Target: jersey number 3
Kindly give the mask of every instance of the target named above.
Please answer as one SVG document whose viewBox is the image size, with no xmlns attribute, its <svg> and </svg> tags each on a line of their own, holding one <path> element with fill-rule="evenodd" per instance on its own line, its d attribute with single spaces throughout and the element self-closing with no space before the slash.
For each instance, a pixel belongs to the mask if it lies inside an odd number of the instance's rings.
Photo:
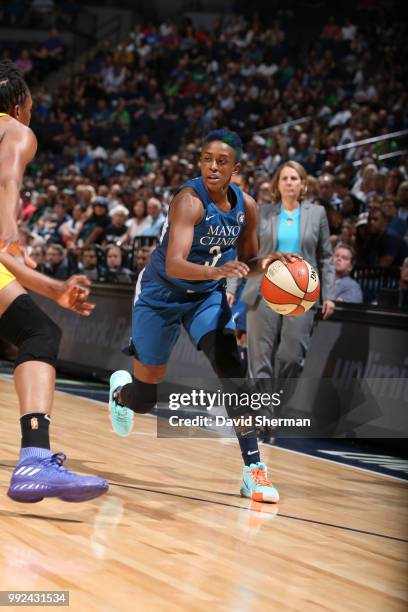
<svg viewBox="0 0 408 612">
<path fill-rule="evenodd" d="M 214 246 L 210 248 L 209 253 L 214 255 L 213 256 L 212 261 L 206 261 L 205 264 L 207 266 L 215 267 L 218 261 L 221 257 L 222 255 L 220 246 Z"/>
</svg>

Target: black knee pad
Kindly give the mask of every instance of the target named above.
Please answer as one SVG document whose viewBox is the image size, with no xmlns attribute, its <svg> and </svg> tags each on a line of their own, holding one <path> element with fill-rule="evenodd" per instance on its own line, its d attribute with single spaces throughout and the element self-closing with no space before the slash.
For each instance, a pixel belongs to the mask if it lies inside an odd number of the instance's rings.
<svg viewBox="0 0 408 612">
<path fill-rule="evenodd" d="M 143 414 L 151 411 L 156 406 L 157 400 L 157 384 L 146 383 L 135 379 L 131 382 L 123 386 L 120 391 L 120 403 L 137 413 Z"/>
<path fill-rule="evenodd" d="M 0 336 L 4 338 L 18 347 L 18 354 L 14 367 L 28 361 L 37 361 L 46 362 L 55 368 L 62 334 L 61 329 L 39 308 L 28 294 L 19 295 L 0 318 Z"/>
<path fill-rule="evenodd" d="M 245 378 L 245 371 L 240 358 L 236 339 L 234 333 L 222 330 L 215 330 L 206 334 L 200 341 L 199 348 L 204 352 L 211 364 L 217 376 L 222 379 L 235 378 Z"/>
</svg>

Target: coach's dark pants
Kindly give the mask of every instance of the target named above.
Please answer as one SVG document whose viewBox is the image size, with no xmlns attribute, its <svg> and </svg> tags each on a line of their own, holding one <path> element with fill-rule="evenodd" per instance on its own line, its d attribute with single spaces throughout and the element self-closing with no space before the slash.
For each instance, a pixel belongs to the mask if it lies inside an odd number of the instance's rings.
<svg viewBox="0 0 408 612">
<path fill-rule="evenodd" d="M 277 378 L 282 379 L 298 377 L 303 368 L 305 356 L 310 344 L 311 335 L 316 309 L 314 308 L 298 317 L 282 316 L 272 311 L 260 296 L 254 305 L 248 307 L 247 320 L 248 355 L 248 369 L 250 378 Z"/>
</svg>

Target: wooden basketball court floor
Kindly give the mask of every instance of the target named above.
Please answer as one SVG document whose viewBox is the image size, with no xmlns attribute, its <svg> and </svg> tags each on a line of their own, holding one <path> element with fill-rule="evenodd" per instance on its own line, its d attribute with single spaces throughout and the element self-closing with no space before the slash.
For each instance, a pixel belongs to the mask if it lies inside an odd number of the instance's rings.
<svg viewBox="0 0 408 612">
<path fill-rule="evenodd" d="M 16 504 L 5 495 L 18 452 L 19 432 L 16 396 L 11 382 L 0 379 L 0 552 L 0 590 L 69 590 L 71 610 L 124 611 L 178 611 L 339 610 L 390 611 L 407 609 L 408 544 L 407 529 L 407 482 L 263 445 L 262 453 L 283 500 L 276 506 L 256 503 L 239 496 L 241 462 L 236 442 L 207 439 L 157 439 L 155 417 L 137 417 L 134 432 L 125 439 L 112 433 L 106 408 L 100 403 L 57 392 L 52 424 L 53 450 L 67 452 L 70 467 L 79 472 L 104 476 L 110 481 L 110 493 L 92 502 L 69 504 L 56 500 L 45 500 L 37 504 Z"/>
</svg>

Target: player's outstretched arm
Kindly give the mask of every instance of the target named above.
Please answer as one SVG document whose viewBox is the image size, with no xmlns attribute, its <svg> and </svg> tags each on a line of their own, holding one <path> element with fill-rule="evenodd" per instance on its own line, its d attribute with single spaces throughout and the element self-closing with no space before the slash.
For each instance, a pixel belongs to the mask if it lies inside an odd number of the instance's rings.
<svg viewBox="0 0 408 612">
<path fill-rule="evenodd" d="M 22 264 L 14 257 L 6 253 L 0 253 L 0 262 L 15 276 L 17 281 L 25 288 L 31 290 L 51 299 L 56 302 L 61 306 L 69 309 L 83 316 L 89 316 L 94 308 L 94 304 L 86 302 L 90 292 L 89 286 L 91 283 L 84 275 L 75 275 L 63 282 L 40 273 Z"/>
<path fill-rule="evenodd" d="M 26 264 L 35 267 L 35 263 L 25 252 L 18 240 L 18 229 L 16 220 L 19 202 L 21 184 L 26 165 L 31 161 L 35 154 L 37 145 L 35 136 L 29 128 L 15 121 L 11 125 L 4 136 L 0 152 L 0 251 L 23 256 Z"/>
<path fill-rule="evenodd" d="M 240 262 L 234 261 L 218 267 L 193 263 L 186 261 L 192 245 L 194 233 L 194 226 L 202 220 L 203 206 L 200 199 L 196 196 L 193 190 L 186 189 L 179 193 L 172 202 L 169 213 L 170 232 L 166 260 L 166 273 L 171 276 L 185 280 L 218 280 L 225 278 L 244 277 L 248 271 L 248 267 Z"/>
<path fill-rule="evenodd" d="M 96 305 L 87 301 L 88 296 L 89 298 L 91 281 L 85 275 L 73 275 L 65 281 L 63 281 L 57 289 L 58 293 L 55 300 L 60 306 L 71 310 L 83 316 L 89 316 Z"/>
</svg>

